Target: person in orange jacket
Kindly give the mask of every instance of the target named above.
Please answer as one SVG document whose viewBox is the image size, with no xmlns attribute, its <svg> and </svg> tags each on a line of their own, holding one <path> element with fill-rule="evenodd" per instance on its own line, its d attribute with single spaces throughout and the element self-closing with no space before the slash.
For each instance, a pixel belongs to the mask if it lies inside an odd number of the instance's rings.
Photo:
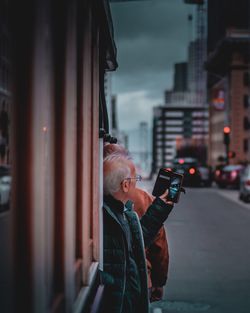
<svg viewBox="0 0 250 313">
<path fill-rule="evenodd" d="M 148 275 L 148 284 L 150 300 L 152 302 L 161 300 L 163 296 L 163 288 L 166 283 L 168 275 L 169 261 L 169 256 L 168 243 L 165 229 L 162 227 L 158 233 L 153 243 L 146 251 L 146 256 Z M 144 214 L 149 206 L 153 201 L 154 197 L 144 190 L 137 187 L 134 192 L 131 196 L 131 200 L 134 204 L 134 211 L 138 214 L 139 218 Z M 110 154 L 115 153 L 120 153 L 125 155 L 129 155 L 128 151 L 122 146 L 118 144 L 106 144 L 104 147 L 104 157 Z"/>
</svg>

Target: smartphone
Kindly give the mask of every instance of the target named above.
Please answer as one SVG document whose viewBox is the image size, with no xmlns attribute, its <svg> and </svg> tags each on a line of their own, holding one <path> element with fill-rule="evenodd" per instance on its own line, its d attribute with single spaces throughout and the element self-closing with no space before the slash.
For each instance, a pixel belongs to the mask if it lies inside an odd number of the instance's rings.
<svg viewBox="0 0 250 313">
<path fill-rule="evenodd" d="M 168 193 L 167 200 L 172 201 L 176 204 L 179 200 L 180 194 L 182 187 L 183 179 L 183 175 L 169 170 L 162 167 L 159 171 L 153 190 L 152 195 L 156 197 L 157 197 L 161 196 L 168 188 Z"/>
</svg>

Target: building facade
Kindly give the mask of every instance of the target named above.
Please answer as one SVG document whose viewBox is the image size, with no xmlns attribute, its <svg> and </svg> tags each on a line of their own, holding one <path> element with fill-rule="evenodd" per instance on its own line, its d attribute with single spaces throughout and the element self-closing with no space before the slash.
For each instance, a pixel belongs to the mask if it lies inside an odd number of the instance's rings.
<svg viewBox="0 0 250 313">
<path fill-rule="evenodd" d="M 26 312 L 31 313 L 99 312 L 104 289 L 100 281 L 99 272 L 103 266 L 102 223 L 103 178 L 102 162 L 104 135 L 109 132 L 107 111 L 104 92 L 104 72 L 114 70 L 117 66 L 111 14 L 108 0 L 63 0 L 11 1 L 5 0 L 0 2 L 0 70 L 0 109 L 8 110 L 9 115 L 10 171 L 8 178 L 11 182 L 9 189 L 9 209 L 0 212 L 0 244 L 2 251 L 0 262 L 0 311 L 4 313 Z M 4 193 L 1 176 L 0 183 L 1 200 Z M 2 117 L 0 127 L 2 131 L 3 121 Z"/>
<path fill-rule="evenodd" d="M 203 107 L 170 107 L 160 106 L 155 108 L 154 108 L 153 131 L 153 145 L 152 149 L 153 153 L 152 172 L 154 174 L 158 172 L 159 168 L 171 166 L 173 160 L 178 154 L 178 152 L 188 147 L 194 147 L 199 155 L 199 148 L 206 146 L 208 137 L 208 111 Z M 205 162 L 206 157 L 204 154 L 203 160 L 200 154 L 200 160 Z"/>
<path fill-rule="evenodd" d="M 183 92 L 187 91 L 188 88 L 187 84 L 188 80 L 188 67 L 187 62 L 183 62 L 181 63 L 176 63 L 174 66 L 174 87 L 173 91 L 176 92 Z"/>
<path fill-rule="evenodd" d="M 231 130 L 230 137 L 230 145 L 229 150 L 235 153 L 235 157 L 229 160 L 232 163 L 244 163 L 250 161 L 250 110 L 249 105 L 250 87 L 249 83 L 250 67 L 250 6 L 249 1 L 245 0 L 240 2 L 236 1 L 216 1 L 212 0 L 208 2 L 208 58 L 206 64 L 208 75 L 208 95 L 210 106 L 211 122 L 210 120 L 209 158 L 211 165 L 217 165 L 219 156 L 226 159 L 226 149 L 223 140 L 223 130 L 224 126 L 229 126 Z M 224 96 L 218 98 L 219 93 Z"/>
</svg>

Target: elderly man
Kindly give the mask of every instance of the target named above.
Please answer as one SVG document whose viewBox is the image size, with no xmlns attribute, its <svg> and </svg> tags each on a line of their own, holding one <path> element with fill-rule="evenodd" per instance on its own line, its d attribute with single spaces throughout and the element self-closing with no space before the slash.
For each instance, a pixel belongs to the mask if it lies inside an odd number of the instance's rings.
<svg viewBox="0 0 250 313">
<path fill-rule="evenodd" d="M 167 195 L 167 191 L 160 197 L 155 199 L 144 215 L 139 219 L 133 209 L 130 197 L 133 193 L 139 176 L 135 172 L 135 166 L 129 156 L 114 153 L 105 157 L 104 162 L 104 206 L 103 217 L 104 221 L 103 225 L 104 229 L 104 270 L 102 274 L 102 280 L 105 286 L 104 312 L 118 313 L 148 312 L 149 307 L 147 277 L 144 248 L 149 246 L 167 218 L 173 207 L 173 203 L 166 200 Z"/>
<path fill-rule="evenodd" d="M 168 242 L 164 226 L 162 226 L 159 231 L 151 245 L 146 250 L 146 260 L 148 276 L 148 286 L 149 290 L 150 302 L 157 301 L 161 300 L 163 296 L 163 287 L 166 283 L 168 275 L 169 257 Z M 154 197 L 144 190 L 136 187 L 133 192 L 130 192 L 130 200 L 133 202 L 134 206 L 133 208 L 140 218 L 144 215 L 148 207 L 153 203 Z M 109 155 L 113 153 L 119 153 L 126 156 L 130 156 L 129 152 L 125 148 L 125 147 L 119 144 L 112 144 L 108 143 L 104 145 L 104 150 L 103 152 L 104 158 Z"/>
</svg>

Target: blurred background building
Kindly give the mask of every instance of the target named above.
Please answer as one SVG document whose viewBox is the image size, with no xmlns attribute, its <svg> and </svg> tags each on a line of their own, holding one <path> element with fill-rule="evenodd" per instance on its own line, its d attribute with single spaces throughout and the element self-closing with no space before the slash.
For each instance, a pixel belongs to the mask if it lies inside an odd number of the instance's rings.
<svg viewBox="0 0 250 313">
<path fill-rule="evenodd" d="M 170 167 L 174 158 L 176 157 L 187 156 L 199 158 L 201 163 L 206 163 L 206 148 L 204 144 L 204 138 L 206 139 L 208 135 L 208 111 L 203 107 L 197 108 L 189 107 L 175 107 L 159 106 L 154 109 L 153 136 L 153 149 L 152 174 L 157 173 L 160 167 Z"/>
<path fill-rule="evenodd" d="M 226 150 L 223 141 L 223 126 L 229 126 L 231 130 L 230 135 L 230 151 L 236 156 L 229 162 L 236 163 L 250 161 L 250 4 L 248 0 L 237 1 L 235 0 L 229 1 L 223 0 L 219 1 L 213 0 L 208 0 L 208 39 L 207 43 L 208 55 L 206 66 L 208 77 L 207 85 L 208 89 L 208 100 L 210 104 L 210 115 L 209 162 L 213 165 L 218 164 L 218 158 L 225 157 Z"/>
<path fill-rule="evenodd" d="M 153 148 L 152 173 L 158 172 L 159 167 L 171 166 L 173 159 L 178 156 L 189 156 L 198 157 L 202 163 L 207 163 L 208 127 L 208 120 L 209 116 L 206 92 L 206 73 L 203 65 L 206 58 L 206 1 L 184 1 L 185 3 L 196 5 L 195 10 L 195 40 L 190 35 L 190 43 L 188 47 L 188 51 L 187 62 L 176 63 L 174 66 L 174 84 L 172 90 L 165 90 L 165 105 L 154 108 L 153 125 L 153 133 L 152 144 Z M 188 19 L 191 31 L 193 27 L 192 23 L 193 17 L 189 14 Z"/>
<path fill-rule="evenodd" d="M 172 90 L 165 90 L 165 105 L 157 107 L 154 111 L 153 142 L 153 158 L 152 167 L 153 173 L 159 166 L 169 166 L 180 149 L 180 139 L 188 154 L 202 148 L 203 154 L 202 161 L 214 166 L 221 162 L 225 162 L 229 153 L 230 163 L 245 163 L 250 161 L 250 34 L 249 24 L 250 14 L 249 1 L 218 1 L 214 0 L 204 1 L 186 0 L 185 3 L 195 5 L 195 30 L 196 38 L 189 43 L 187 62 L 175 63 L 174 84 Z M 193 129 L 191 137 L 185 130 L 184 120 L 187 120 L 187 112 L 193 116 L 197 109 L 204 112 L 204 119 L 193 121 L 192 127 L 200 131 L 197 135 Z M 223 131 L 225 126 L 230 126 L 230 146 L 226 150 Z M 176 112 L 175 120 L 165 116 Z M 200 136 L 199 141 L 193 140 L 193 134 Z M 189 16 L 189 23 L 194 19 Z"/>
</svg>

